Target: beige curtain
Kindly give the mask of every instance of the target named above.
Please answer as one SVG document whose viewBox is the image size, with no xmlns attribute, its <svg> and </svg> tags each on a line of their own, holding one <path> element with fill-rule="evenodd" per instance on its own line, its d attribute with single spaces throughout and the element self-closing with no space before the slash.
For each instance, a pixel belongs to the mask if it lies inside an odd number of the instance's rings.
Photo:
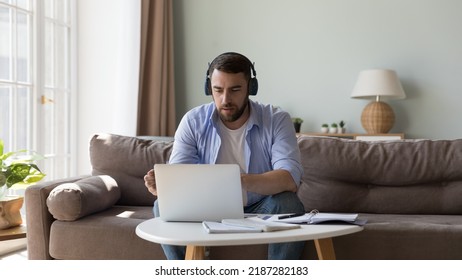
<svg viewBox="0 0 462 280">
<path fill-rule="evenodd" d="M 142 0 L 141 33 L 140 78 L 139 89 L 140 87 L 138 110 L 137 135 L 173 136 L 176 128 L 175 110 L 173 44 L 173 23 L 172 0 Z"/>
</svg>

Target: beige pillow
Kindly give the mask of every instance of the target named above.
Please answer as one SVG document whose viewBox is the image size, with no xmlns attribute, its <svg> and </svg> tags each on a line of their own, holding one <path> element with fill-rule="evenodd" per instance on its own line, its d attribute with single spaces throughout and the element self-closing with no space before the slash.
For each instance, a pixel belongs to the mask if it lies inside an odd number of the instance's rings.
<svg viewBox="0 0 462 280">
<path fill-rule="evenodd" d="M 94 213 L 104 210 L 114 205 L 120 197 L 120 190 L 116 182 L 112 177 L 105 175 L 98 176 L 93 176 L 71 183 L 62 184 L 58 186 L 51 191 L 46 201 L 49 211 L 55 219 L 63 221 L 73 221 L 88 215 Z"/>
<path fill-rule="evenodd" d="M 96 134 L 91 138 L 89 149 L 92 168 L 92 175 L 108 175 L 116 180 L 122 195 L 117 205 L 138 206 L 152 206 L 155 200 L 155 196 L 150 193 L 145 186 L 143 176 L 157 163 L 167 163 L 173 146 L 173 138 L 159 137 L 154 136 L 141 138 L 111 134 Z"/>
</svg>

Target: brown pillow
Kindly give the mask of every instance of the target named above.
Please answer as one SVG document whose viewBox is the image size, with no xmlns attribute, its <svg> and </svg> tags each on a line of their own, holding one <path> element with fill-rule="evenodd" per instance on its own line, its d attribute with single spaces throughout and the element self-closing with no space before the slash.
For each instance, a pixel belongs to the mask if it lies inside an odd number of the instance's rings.
<svg viewBox="0 0 462 280">
<path fill-rule="evenodd" d="M 71 183 L 62 184 L 53 189 L 50 193 L 46 201 L 49 211 L 55 219 L 63 221 L 73 221 L 88 215 L 94 213 L 104 210 L 114 205 L 120 197 L 120 191 L 116 182 L 112 177 L 105 175 L 98 176 L 93 176 Z"/>
</svg>

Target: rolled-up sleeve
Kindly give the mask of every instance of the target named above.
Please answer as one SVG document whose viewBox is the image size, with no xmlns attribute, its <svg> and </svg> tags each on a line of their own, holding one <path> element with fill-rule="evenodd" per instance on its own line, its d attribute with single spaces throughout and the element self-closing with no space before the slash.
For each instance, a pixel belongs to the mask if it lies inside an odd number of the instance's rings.
<svg viewBox="0 0 462 280">
<path fill-rule="evenodd" d="M 287 170 L 291 175 L 295 183 L 299 186 L 301 179 L 303 170 L 301 164 L 301 158 L 292 121 L 288 113 L 282 112 L 275 115 L 274 126 L 274 138 L 272 146 L 272 160 L 273 169 L 276 170 L 280 169 Z"/>
<path fill-rule="evenodd" d="M 253 104 L 252 109 L 254 113 L 251 117 L 249 125 L 249 136 L 247 140 L 249 147 L 250 159 L 250 163 L 248 172 L 257 174 L 279 169 L 288 170 L 297 186 L 299 186 L 301 181 L 302 173 L 301 159 L 294 127 L 289 114 L 281 109 L 257 104 Z"/>
</svg>

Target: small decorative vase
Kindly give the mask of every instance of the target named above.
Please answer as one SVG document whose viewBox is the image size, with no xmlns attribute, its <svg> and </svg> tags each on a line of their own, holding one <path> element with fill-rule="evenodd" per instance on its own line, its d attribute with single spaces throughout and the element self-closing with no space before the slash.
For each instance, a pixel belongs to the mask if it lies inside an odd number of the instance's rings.
<svg viewBox="0 0 462 280">
<path fill-rule="evenodd" d="M 301 123 L 292 123 L 294 124 L 294 128 L 296 132 L 296 133 L 300 133 L 301 125 Z"/>
<path fill-rule="evenodd" d="M 336 134 L 338 130 L 336 127 L 330 127 L 329 129 L 329 133 Z"/>
<path fill-rule="evenodd" d="M 21 215 L 20 210 L 23 205 L 24 197 L 16 197 L 12 196 L 12 197 L 5 198 L 2 200 L 0 200 L 0 230 L 1 230 L 17 226 L 22 224 L 22 219 Z"/>
<path fill-rule="evenodd" d="M 329 129 L 328 127 L 321 127 L 321 132 L 324 133 L 328 133 Z"/>
</svg>

